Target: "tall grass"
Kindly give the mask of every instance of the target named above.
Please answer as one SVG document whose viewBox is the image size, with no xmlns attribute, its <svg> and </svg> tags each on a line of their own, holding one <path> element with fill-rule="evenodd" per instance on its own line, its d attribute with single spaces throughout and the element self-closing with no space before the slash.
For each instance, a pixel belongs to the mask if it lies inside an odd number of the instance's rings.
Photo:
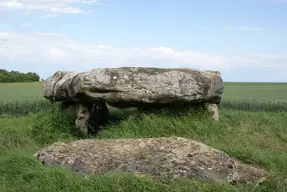
<svg viewBox="0 0 287 192">
<path fill-rule="evenodd" d="M 232 99 L 234 100 L 223 100 L 219 107 L 222 109 L 230 109 L 243 111 L 264 112 L 287 112 L 287 101 L 272 101 L 266 100 L 244 99 L 238 100 Z M 37 113 L 48 109 L 57 107 L 59 105 L 56 103 L 53 104 L 47 100 L 41 99 L 37 99 L 31 100 L 10 100 L 6 101 L 4 100 L 0 100 L 0 115 L 8 115 L 25 116 L 31 113 Z"/>
<path fill-rule="evenodd" d="M 260 112 L 287 112 L 287 102 L 285 101 L 274 101 L 266 100 L 248 99 L 232 99 L 228 100 L 223 100 L 220 106 L 222 107 L 220 108 L 239 110 L 243 111 Z"/>
<path fill-rule="evenodd" d="M 0 100 L 0 115 L 9 115 L 24 116 L 29 114 L 30 113 L 37 113 L 41 111 L 43 111 L 52 107 L 55 107 L 55 103 L 54 105 L 50 102 L 46 100 L 40 99 L 37 99 L 33 100 L 10 100 L 6 101 L 4 100 Z"/>
</svg>

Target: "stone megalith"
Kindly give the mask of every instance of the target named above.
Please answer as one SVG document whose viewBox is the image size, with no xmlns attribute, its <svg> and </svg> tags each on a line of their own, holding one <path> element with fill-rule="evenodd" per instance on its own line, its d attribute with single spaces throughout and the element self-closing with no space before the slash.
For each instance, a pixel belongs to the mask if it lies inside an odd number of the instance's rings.
<svg viewBox="0 0 287 192">
<path fill-rule="evenodd" d="M 169 69 L 163 68 L 120 67 L 122 68 L 101 68 L 79 73 L 73 72 L 58 71 L 44 82 L 44 97 L 52 101 L 62 102 L 65 109 L 71 105 L 76 105 L 73 109 L 78 111 L 75 111 L 77 122 L 82 122 L 79 129 L 83 131 L 88 129 L 88 120 L 95 119 L 91 117 L 91 111 L 96 109 L 97 115 L 102 114 L 108 114 L 106 109 L 103 113 L 98 109 L 106 108 L 106 103 L 111 106 L 121 108 L 135 107 L 139 109 L 146 109 L 166 107 L 176 107 L 180 108 L 187 105 L 202 105 L 202 108 L 209 111 L 213 119 L 218 120 L 219 116 L 218 105 L 220 104 L 224 86 L 220 73 L 216 71 L 206 71 L 184 68 L 173 68 Z M 84 113 L 87 116 L 83 117 Z"/>
<path fill-rule="evenodd" d="M 161 138 L 120 139 L 100 139 L 102 140 L 91 139 L 79 140 L 71 142 L 57 142 L 37 152 L 34 156 L 46 166 L 64 166 L 69 168 L 74 172 L 78 172 L 90 175 L 95 174 L 99 174 L 111 172 L 129 172 L 149 176 L 156 178 L 177 177 L 182 177 L 192 179 L 202 179 L 206 181 L 225 182 L 235 185 L 240 184 L 258 184 L 268 178 L 268 173 L 264 170 L 238 161 L 222 151 L 213 148 L 197 141 L 180 137 L 163 137 Z"/>
</svg>

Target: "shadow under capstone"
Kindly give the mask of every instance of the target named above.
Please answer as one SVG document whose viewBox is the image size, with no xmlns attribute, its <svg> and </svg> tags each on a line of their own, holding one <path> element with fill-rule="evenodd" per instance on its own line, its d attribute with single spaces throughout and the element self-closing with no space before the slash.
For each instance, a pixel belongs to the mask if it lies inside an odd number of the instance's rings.
<svg viewBox="0 0 287 192">
<path fill-rule="evenodd" d="M 155 115 L 161 117 L 175 118 L 179 118 L 186 115 L 199 116 L 208 116 L 204 108 L 202 103 L 182 104 L 173 105 L 163 104 L 148 104 L 136 107 L 124 108 L 119 108 L 110 106 L 104 102 L 95 110 L 93 112 L 90 107 L 81 111 L 86 114 L 88 110 L 92 111 L 88 116 L 88 127 L 87 134 L 83 134 L 82 130 L 77 128 L 77 137 L 82 137 L 86 138 L 93 137 L 99 134 L 106 126 L 113 125 L 117 125 L 131 118 L 139 120 L 143 119 L 145 115 Z M 77 110 L 76 103 L 69 102 L 62 102 L 60 105 L 61 112 L 65 113 L 71 117 L 72 120 L 83 116 L 79 115 L 77 116 Z M 102 113 L 101 109 L 104 109 L 104 113 Z"/>
</svg>

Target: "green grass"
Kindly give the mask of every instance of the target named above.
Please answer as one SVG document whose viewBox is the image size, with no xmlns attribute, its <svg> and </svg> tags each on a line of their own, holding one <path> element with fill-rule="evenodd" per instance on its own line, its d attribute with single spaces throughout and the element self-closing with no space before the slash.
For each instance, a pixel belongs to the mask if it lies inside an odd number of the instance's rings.
<svg viewBox="0 0 287 192">
<path fill-rule="evenodd" d="M 123 119 L 119 122 L 112 122 L 104 128 L 95 138 L 101 139 L 106 138 L 129 138 L 175 136 L 180 136 L 198 140 L 223 151 L 246 162 L 260 166 L 269 171 L 273 176 L 271 180 L 262 186 L 249 186 L 235 187 L 224 184 L 199 182 L 194 180 L 180 179 L 161 181 L 139 178 L 129 174 L 120 174 L 112 173 L 85 178 L 81 178 L 62 168 L 47 168 L 35 160 L 32 155 L 41 148 L 57 141 L 67 141 L 82 139 L 75 130 L 73 120 L 58 111 L 55 105 L 41 99 L 42 85 L 38 84 L 0 85 L 0 191 L 6 192 L 11 191 L 95 191 L 158 191 L 190 191 L 276 191 L 280 192 L 287 191 L 287 109 L 286 84 L 227 83 L 223 100 L 220 111 L 220 122 L 215 122 L 206 118 L 204 114 L 195 114 L 191 111 L 187 111 L 180 116 L 175 116 L 168 113 L 141 114 L 132 109 L 121 110 L 112 108 L 111 113 Z M 250 88 L 260 86 L 258 93 Z M 7 95 L 18 92 L 11 99 Z M 6 95 L 2 94 L 4 89 Z M 28 89 L 30 93 L 24 92 Z"/>
<path fill-rule="evenodd" d="M 287 83 L 232 83 L 228 82 L 224 84 L 225 89 L 224 90 L 223 98 L 228 100 L 231 99 L 249 99 L 264 100 L 275 101 L 273 100 L 279 101 L 277 100 L 286 101 L 287 99 Z"/>
<path fill-rule="evenodd" d="M 0 83 L 0 100 L 11 100 L 9 101 L 16 100 L 27 100 L 42 99 L 43 97 L 43 83 L 41 82 L 34 82 L 32 83 Z"/>
</svg>

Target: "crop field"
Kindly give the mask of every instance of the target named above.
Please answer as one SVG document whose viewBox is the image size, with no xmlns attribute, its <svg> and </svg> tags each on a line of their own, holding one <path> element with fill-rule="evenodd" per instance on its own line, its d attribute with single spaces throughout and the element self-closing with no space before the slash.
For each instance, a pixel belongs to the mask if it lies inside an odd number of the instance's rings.
<svg viewBox="0 0 287 192">
<path fill-rule="evenodd" d="M 137 177 L 131 174 L 113 173 L 93 176 L 88 178 L 80 177 L 67 170 L 60 168 L 47 168 L 33 158 L 33 154 L 43 147 L 58 141 L 70 141 L 83 138 L 77 135 L 74 129 L 74 122 L 63 114 L 57 111 L 57 107 L 44 99 L 42 95 L 43 90 L 42 83 L 6 83 L 0 85 L 0 192 L 32 192 L 85 191 L 99 191 L 104 192 L 123 191 L 121 192 L 132 191 L 142 192 L 146 191 L 167 192 L 173 192 L 184 191 L 188 192 L 215 191 L 239 191 L 243 192 L 264 191 L 274 191 L 283 192 L 287 191 L 287 83 L 226 83 L 222 103 L 220 107 L 220 121 L 216 122 L 206 118 L 201 114 L 195 114 L 187 110 L 180 116 L 171 116 L 164 113 L 142 114 L 140 119 L 138 113 L 132 109 L 111 109 L 112 114 L 121 117 L 122 121 L 111 123 L 102 129 L 94 138 L 128 138 L 178 136 L 195 139 L 220 150 L 224 151 L 230 155 L 250 164 L 254 164 L 267 170 L 272 176 L 268 181 L 261 185 L 232 186 L 227 184 L 212 183 L 183 179 L 172 179 L 161 181 Z"/>
</svg>

